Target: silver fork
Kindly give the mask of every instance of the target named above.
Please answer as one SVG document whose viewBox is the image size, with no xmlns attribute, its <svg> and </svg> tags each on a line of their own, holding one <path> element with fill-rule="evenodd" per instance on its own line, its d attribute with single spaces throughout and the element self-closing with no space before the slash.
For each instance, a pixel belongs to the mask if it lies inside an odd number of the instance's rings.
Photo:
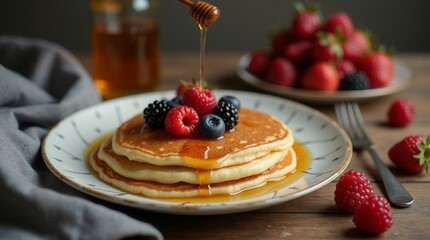
<svg viewBox="0 0 430 240">
<path fill-rule="evenodd" d="M 339 122 L 348 134 L 350 136 L 354 149 L 364 149 L 368 150 L 378 169 L 384 185 L 388 198 L 392 204 L 401 207 L 408 207 L 412 205 L 414 199 L 393 175 L 383 162 L 377 153 L 372 142 L 366 132 L 363 119 L 358 104 L 355 102 L 343 102 L 335 104 L 335 109 L 337 121 Z"/>
</svg>

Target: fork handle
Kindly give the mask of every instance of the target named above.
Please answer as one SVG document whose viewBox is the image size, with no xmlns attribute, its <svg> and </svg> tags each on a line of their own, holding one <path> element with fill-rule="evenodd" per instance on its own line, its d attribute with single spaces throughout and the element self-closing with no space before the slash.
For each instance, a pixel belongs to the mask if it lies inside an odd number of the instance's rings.
<svg viewBox="0 0 430 240">
<path fill-rule="evenodd" d="M 391 172 L 383 162 L 373 147 L 369 147 L 368 150 L 372 158 L 373 158 L 378 169 L 385 187 L 386 192 L 389 199 L 391 203 L 399 207 L 407 207 L 411 206 L 414 200 L 413 198 L 394 176 Z"/>
</svg>

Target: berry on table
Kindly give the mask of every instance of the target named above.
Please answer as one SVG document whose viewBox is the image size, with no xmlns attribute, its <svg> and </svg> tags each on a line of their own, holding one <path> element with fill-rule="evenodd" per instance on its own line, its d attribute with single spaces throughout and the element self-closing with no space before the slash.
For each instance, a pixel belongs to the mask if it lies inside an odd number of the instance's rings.
<svg viewBox="0 0 430 240">
<path fill-rule="evenodd" d="M 409 99 L 405 98 L 401 98 L 396 100 L 391 104 L 388 114 L 388 120 L 391 125 L 399 127 L 403 127 L 408 125 L 409 124 L 414 120 L 415 114 L 415 110 L 413 101 Z"/>
<path fill-rule="evenodd" d="M 343 78 L 341 79 L 340 86 L 340 90 L 364 90 L 369 88 L 370 84 L 369 80 L 366 75 L 365 75 L 361 72 L 354 72 L 349 74 L 348 74 Z"/>
<path fill-rule="evenodd" d="M 222 118 L 217 115 L 213 114 L 209 114 L 204 116 L 200 120 L 198 124 L 198 130 L 200 135 L 204 137 L 212 139 L 216 139 L 224 135 L 225 129 L 225 124 Z"/>
<path fill-rule="evenodd" d="M 167 112 L 171 109 L 171 106 L 166 102 L 168 101 L 163 100 L 159 101 L 157 100 L 152 103 L 149 104 L 143 111 L 143 115 L 145 122 L 149 127 L 154 128 L 160 128 L 164 127 L 164 123 Z"/>
<path fill-rule="evenodd" d="M 197 126 L 199 121 L 198 113 L 192 108 L 187 106 L 179 106 L 170 110 L 167 114 L 165 120 L 165 129 L 171 134 L 178 137 L 186 137 L 191 135 L 197 130 Z"/>
<path fill-rule="evenodd" d="M 224 121 L 226 130 L 232 130 L 237 125 L 239 121 L 238 112 L 236 108 L 231 103 L 222 101 L 221 100 L 213 112 L 216 115 L 220 116 L 223 120 Z"/>
<path fill-rule="evenodd" d="M 430 136 L 424 141 L 422 137 L 418 135 L 411 135 L 406 137 L 392 146 L 388 151 L 388 155 L 390 159 L 396 166 L 405 171 L 409 173 L 415 174 L 420 173 L 425 169 L 426 174 L 428 171 L 428 165 L 430 162 Z"/>
<path fill-rule="evenodd" d="M 353 217 L 353 222 L 357 228 L 359 230 L 366 233 L 381 234 L 385 232 L 392 226 L 393 222 L 393 218 L 391 212 L 390 206 L 387 200 L 383 196 L 376 194 L 368 197 L 358 208 Z"/>
<path fill-rule="evenodd" d="M 341 209 L 349 213 L 352 213 L 356 211 L 358 207 L 362 204 L 365 199 L 374 194 L 373 186 L 370 181 L 364 173 L 360 171 L 356 170 L 349 170 L 344 174 L 340 177 L 338 183 L 336 184 L 335 197 L 334 199 L 337 206 Z"/>
<path fill-rule="evenodd" d="M 196 111 L 199 117 L 202 117 L 210 113 L 214 110 L 217 105 L 217 101 L 215 96 L 213 92 L 211 90 L 203 88 L 199 86 L 195 86 L 190 88 L 183 94 L 183 104 L 192 108 Z"/>
</svg>

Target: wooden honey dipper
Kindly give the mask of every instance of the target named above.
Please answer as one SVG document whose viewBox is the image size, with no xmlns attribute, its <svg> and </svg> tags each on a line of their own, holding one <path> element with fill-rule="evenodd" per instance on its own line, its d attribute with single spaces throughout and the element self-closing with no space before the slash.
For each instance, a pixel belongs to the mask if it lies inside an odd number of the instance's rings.
<svg viewBox="0 0 430 240">
<path fill-rule="evenodd" d="M 204 28 L 208 28 L 216 22 L 220 15 L 220 11 L 217 7 L 205 2 L 201 1 L 194 2 L 190 0 L 177 0 L 179 1 L 189 7 L 190 7 L 190 14 L 192 18 Z"/>
</svg>

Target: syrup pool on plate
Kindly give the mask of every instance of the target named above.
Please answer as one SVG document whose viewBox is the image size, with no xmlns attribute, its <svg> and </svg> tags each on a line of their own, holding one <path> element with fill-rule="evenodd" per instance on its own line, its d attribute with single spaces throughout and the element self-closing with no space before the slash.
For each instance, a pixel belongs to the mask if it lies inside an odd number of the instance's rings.
<svg viewBox="0 0 430 240">
<path fill-rule="evenodd" d="M 198 197 L 170 198 L 151 198 L 163 201 L 176 202 L 207 203 L 226 202 L 242 200 L 266 194 L 283 188 L 291 184 L 302 176 L 304 171 L 309 167 L 311 160 L 311 154 L 308 148 L 296 140 L 293 147 L 297 157 L 297 166 L 294 172 L 286 175 L 280 179 L 265 182 L 265 183 L 243 191 L 229 195 L 211 195 L 210 191 L 211 185 L 206 183 L 209 182 L 211 174 L 211 170 L 209 169 L 196 168 L 196 173 L 200 182 L 199 190 L 200 196 Z M 190 163 L 197 164 L 201 164 L 202 160 L 196 158 L 199 153 L 203 159 L 204 151 L 207 147 L 202 146 L 193 150 L 185 150 L 182 154 L 189 156 L 191 155 L 195 157 L 189 157 L 187 158 Z M 87 163 L 90 153 L 97 149 L 104 141 L 112 136 L 112 132 L 110 132 L 97 139 L 89 146 L 85 152 L 85 158 Z M 219 161 L 213 158 L 208 160 L 208 165 L 202 166 L 207 168 L 211 166 L 215 166 Z M 191 140 L 190 143 L 196 143 L 195 140 Z M 183 146 L 186 147 L 187 143 Z M 138 196 L 147 197 L 142 195 Z"/>
<path fill-rule="evenodd" d="M 224 202 L 237 201 L 262 195 L 281 189 L 291 184 L 302 176 L 304 171 L 310 166 L 311 158 L 311 154 L 308 148 L 304 145 L 297 141 L 295 141 L 293 148 L 296 154 L 297 158 L 297 166 L 294 172 L 286 175 L 280 179 L 277 179 L 272 181 L 268 181 L 261 185 L 248 189 L 241 192 L 229 195 L 210 195 L 210 184 L 201 184 L 199 188 L 200 192 L 200 197 L 174 198 L 154 198 L 162 201 L 179 202 L 202 203 L 209 203 Z M 200 173 L 198 169 L 195 174 L 202 174 L 198 179 L 205 179 L 210 177 L 210 170 L 205 170 Z"/>
</svg>

